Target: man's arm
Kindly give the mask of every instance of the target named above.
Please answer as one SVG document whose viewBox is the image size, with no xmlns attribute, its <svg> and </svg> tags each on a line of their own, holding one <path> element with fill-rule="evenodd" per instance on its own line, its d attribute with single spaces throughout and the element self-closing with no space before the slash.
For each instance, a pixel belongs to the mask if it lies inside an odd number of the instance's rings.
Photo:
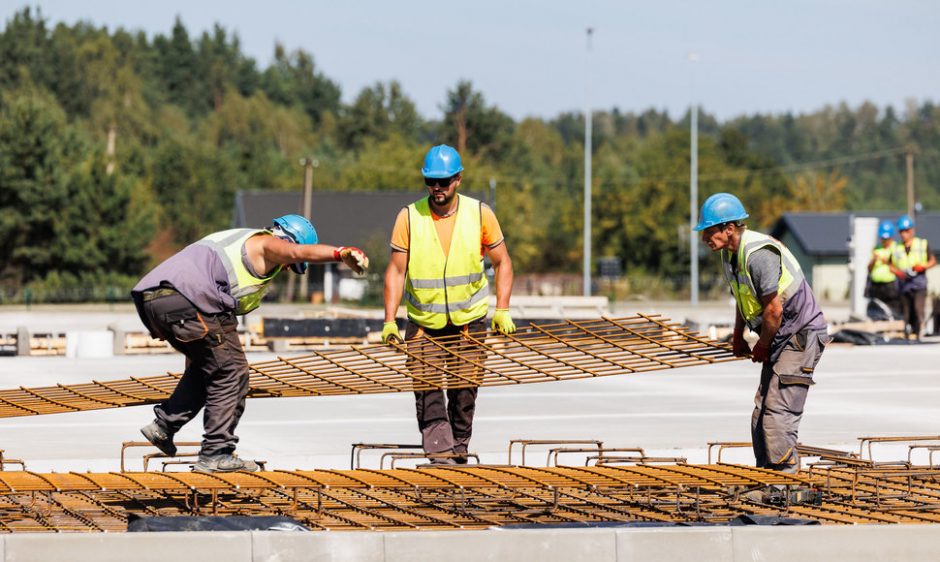
<svg viewBox="0 0 940 562">
<path fill-rule="evenodd" d="M 304 262 L 315 263 L 324 263 L 337 261 L 335 252 L 341 248 L 324 244 L 298 244 L 287 241 L 272 235 L 263 235 L 259 234 L 248 239 L 246 249 L 248 257 L 256 271 L 268 274 L 277 266 L 281 266 Z"/>
<path fill-rule="evenodd" d="M 745 357 L 750 353 L 750 349 L 744 339 L 743 335 L 745 323 L 744 319 L 740 312 L 739 308 L 735 305 L 735 324 L 732 336 L 732 346 L 733 354 L 738 357 Z"/>
<path fill-rule="evenodd" d="M 505 241 L 494 248 L 487 250 L 495 272 L 494 278 L 496 286 L 496 309 L 508 309 L 509 305 L 513 281 L 513 271 L 512 262 L 507 249 Z"/>
<path fill-rule="evenodd" d="M 751 353 L 752 361 L 757 362 L 764 362 L 768 360 L 770 356 L 770 345 L 780 327 L 782 320 L 782 302 L 777 292 L 761 296 L 760 300 L 763 307 L 762 318 L 762 323 L 760 329 L 760 336 Z"/>
<path fill-rule="evenodd" d="M 391 256 L 388 266 L 385 273 L 384 286 L 385 322 L 394 322 L 396 317 L 398 308 L 401 302 L 404 288 L 404 278 L 407 267 L 408 253 L 400 251 L 393 250 Z"/>
</svg>

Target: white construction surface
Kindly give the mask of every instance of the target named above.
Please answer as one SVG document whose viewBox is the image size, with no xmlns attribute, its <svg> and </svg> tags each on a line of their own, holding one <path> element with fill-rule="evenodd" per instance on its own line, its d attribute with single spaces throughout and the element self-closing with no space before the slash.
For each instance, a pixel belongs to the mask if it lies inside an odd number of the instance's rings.
<svg viewBox="0 0 940 562">
<path fill-rule="evenodd" d="M 652 455 L 688 457 L 689 462 L 704 462 L 707 441 L 749 441 L 749 418 L 760 367 L 746 360 L 715 365 L 584 380 L 481 389 L 471 447 L 484 462 L 505 463 L 509 439 L 602 439 L 607 446 L 642 446 Z M 800 434 L 801 442 L 819 446 L 856 449 L 858 435 L 937 434 L 940 417 L 940 348 L 935 345 L 855 347 L 833 345 L 825 353 L 817 370 L 817 384 L 810 392 Z M 238 431 L 241 440 L 238 451 L 243 457 L 267 460 L 270 468 L 348 468 L 351 442 L 412 443 L 419 442 L 411 394 L 249 400 Z M 7 456 L 25 460 L 30 471 L 117 471 L 121 442 L 141 439 L 138 428 L 153 419 L 150 406 L 66 414 L 0 419 L 0 446 Z M 174 353 L 148 356 L 117 356 L 107 359 L 52 357 L 0 357 L 0 389 L 155 375 L 183 369 L 183 357 Z M 201 440 L 201 417 L 184 428 L 177 441 Z M 752 462 L 748 449 L 726 451 L 724 461 Z M 58 322 L 87 321 L 87 314 L 59 315 Z M 906 457 L 906 447 L 891 452 L 886 446 L 880 449 L 886 458 Z M 378 468 L 378 455 L 362 454 L 364 467 Z M 528 462 L 543 462 L 545 454 L 529 453 Z M 250 354 L 250 362 L 271 358 L 271 354 Z"/>
<path fill-rule="evenodd" d="M 175 533 L 172 538 L 148 533 L 119 535 L 13 535 L 0 538 L 0 560 L 165 560 L 174 555 L 232 560 L 582 560 L 601 561 L 652 560 L 830 560 L 838 557 L 856 560 L 926 560 L 940 552 L 940 525 L 795 528 L 602 529 L 401 533 Z M 748 441 L 750 415 L 759 373 L 758 365 L 742 361 L 709 366 L 575 381 L 481 389 L 471 449 L 485 462 L 504 463 L 509 439 L 602 439 L 607 446 L 642 446 L 653 456 L 686 456 L 690 462 L 705 462 L 708 441 Z M 802 443 L 857 451 L 857 436 L 940 434 L 940 346 L 829 347 L 817 370 L 817 384 L 810 392 L 800 434 Z M 250 400 L 238 431 L 241 456 L 266 460 L 270 469 L 348 468 L 351 442 L 417 443 L 418 437 L 411 394 Z M 152 420 L 149 406 L 57 415 L 0 419 L 0 446 L 8 457 L 23 459 L 32 471 L 117 471 L 121 441 L 142 440 L 137 428 Z M 179 354 L 106 358 L 0 357 L 0 389 L 154 375 L 184 367 Z M 61 329 L 97 329 L 115 320 L 113 313 L 0 313 L 0 330 L 32 320 Z M 659 310 L 674 318 L 683 318 L 681 308 L 620 305 L 614 315 Z M 696 312 L 704 319 L 721 319 L 730 312 L 724 303 L 714 303 Z M 907 447 L 879 446 L 875 457 L 886 459 L 906 458 Z M 179 441 L 200 440 L 201 419 L 196 419 L 177 436 Z M 751 463 L 749 449 L 728 450 L 722 461 Z M 545 464 L 544 448 L 527 454 L 530 464 Z M 378 468 L 378 453 L 364 453 L 363 467 Z M 126 310 L 116 315 L 122 326 L 134 326 Z M 256 354 L 249 361 L 269 359 L 271 354 Z M 128 469 L 139 469 L 139 451 Z M 584 462 L 569 456 L 568 463 Z"/>
</svg>

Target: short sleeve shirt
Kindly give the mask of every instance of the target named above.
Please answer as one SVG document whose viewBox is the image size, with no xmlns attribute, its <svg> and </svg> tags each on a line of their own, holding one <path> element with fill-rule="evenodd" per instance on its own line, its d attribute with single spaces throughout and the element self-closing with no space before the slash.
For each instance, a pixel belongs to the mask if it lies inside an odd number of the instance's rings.
<svg viewBox="0 0 940 562">
<path fill-rule="evenodd" d="M 481 255 L 488 249 L 492 249 L 503 243 L 504 238 L 494 212 L 485 204 L 481 204 Z M 399 212 L 393 228 L 390 245 L 394 251 L 408 252 L 410 237 L 409 227 L 408 208 L 406 207 Z M 445 255 L 448 253 L 456 217 L 456 213 L 446 217 L 439 217 L 432 210 L 431 214 Z"/>
<path fill-rule="evenodd" d="M 766 246 L 753 252 L 747 261 L 748 267 L 748 271 L 754 283 L 755 288 L 758 292 L 757 296 L 761 297 L 778 292 L 779 287 L 779 283 L 782 273 L 782 265 L 780 253 L 776 249 L 771 246 Z"/>
</svg>

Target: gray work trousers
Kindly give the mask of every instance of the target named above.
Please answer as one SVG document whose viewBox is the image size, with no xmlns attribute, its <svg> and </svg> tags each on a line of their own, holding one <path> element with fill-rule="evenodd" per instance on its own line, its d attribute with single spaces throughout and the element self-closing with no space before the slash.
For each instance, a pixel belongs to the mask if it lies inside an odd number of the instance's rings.
<svg viewBox="0 0 940 562">
<path fill-rule="evenodd" d="M 925 319 L 925 310 L 927 289 L 910 291 L 901 293 L 901 298 L 905 323 L 905 335 L 913 335 L 916 339 L 920 339 L 920 335 Z"/>
<path fill-rule="evenodd" d="M 467 331 L 478 332 L 486 329 L 485 320 L 481 319 L 462 326 L 447 326 L 441 329 L 427 329 L 409 321 L 405 335 L 408 351 L 414 354 L 414 358 L 409 358 L 406 365 L 410 373 L 417 379 L 446 387 L 449 381 L 460 383 L 480 380 L 481 370 L 473 364 L 481 365 L 486 353 L 477 345 L 464 338 L 455 337 Z M 468 387 L 415 392 L 416 413 L 424 451 L 428 453 L 467 452 L 472 432 L 472 426 L 478 387 Z M 455 336 L 442 343 L 431 343 L 425 337 Z"/>
<path fill-rule="evenodd" d="M 798 442 L 798 430 L 809 388 L 813 384 L 812 375 L 824 349 L 829 340 L 824 332 L 806 330 L 792 336 L 774 362 L 768 361 L 763 364 L 760 383 L 755 398 L 755 406 L 751 422 L 752 444 L 757 467 L 791 473 L 798 472 L 800 468 L 799 455 L 796 447 Z"/>
<path fill-rule="evenodd" d="M 210 456 L 233 453 L 239 438 L 233 433 L 244 411 L 249 384 L 249 366 L 236 332 L 237 321 L 233 313 L 211 315 L 200 312 L 184 297 L 176 292 L 146 301 L 135 299 L 141 318 L 153 336 L 165 340 L 186 356 L 186 368 L 171 396 L 165 401 L 154 407 L 157 423 L 171 434 L 175 434 L 204 408 L 203 422 L 204 431 L 200 454 Z"/>
</svg>

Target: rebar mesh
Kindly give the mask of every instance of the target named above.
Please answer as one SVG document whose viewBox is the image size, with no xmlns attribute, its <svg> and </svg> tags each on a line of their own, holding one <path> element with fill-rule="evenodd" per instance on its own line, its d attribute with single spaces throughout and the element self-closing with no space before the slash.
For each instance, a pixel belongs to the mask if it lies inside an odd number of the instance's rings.
<svg viewBox="0 0 940 562">
<path fill-rule="evenodd" d="M 218 474 L 178 473 L 62 473 L 0 472 L 0 531 L 124 531 L 130 516 L 229 515 L 287 515 L 314 530 L 373 530 L 468 529 L 524 523 L 605 522 L 657 521 L 670 523 L 697 522 L 725 523 L 740 515 L 773 515 L 808 519 L 827 524 L 940 523 L 940 470 L 926 468 L 880 469 L 834 466 L 792 475 L 732 464 L 702 465 L 670 465 L 525 467 L 485 466 L 382 470 L 324 470 Z M 750 500 L 742 491 L 774 486 L 813 487 L 821 493 L 819 504 L 773 506 Z"/>
<path fill-rule="evenodd" d="M 351 346 L 251 364 L 249 398 L 365 394 L 477 386 L 498 386 L 608 376 L 714 363 L 736 359 L 727 345 L 711 340 L 657 315 L 638 315 L 624 318 L 571 321 L 532 326 L 508 336 L 484 332 L 437 338 L 426 338 L 407 344 Z M 170 372 L 166 375 L 120 380 L 0 391 L 0 418 L 133 406 L 157 403 L 169 397 L 181 375 Z"/>
</svg>

